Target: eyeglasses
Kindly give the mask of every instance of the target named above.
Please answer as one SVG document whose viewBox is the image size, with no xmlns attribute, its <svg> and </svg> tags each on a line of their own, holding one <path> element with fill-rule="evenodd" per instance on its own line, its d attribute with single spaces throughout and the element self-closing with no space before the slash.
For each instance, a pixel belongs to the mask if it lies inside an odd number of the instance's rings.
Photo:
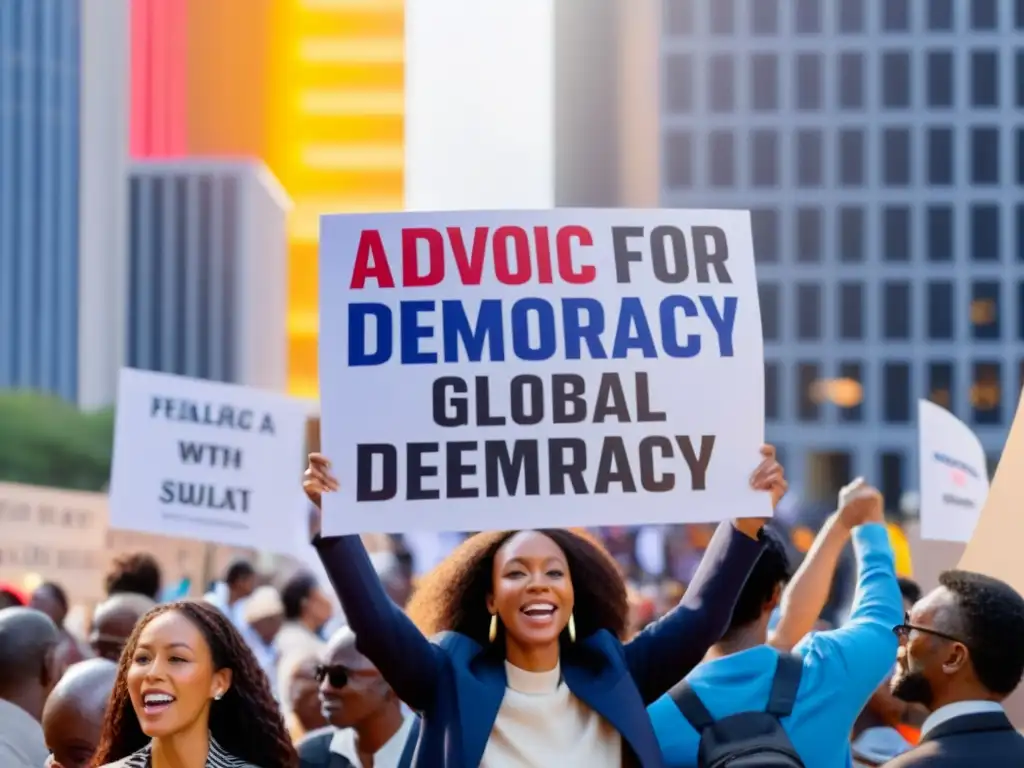
<svg viewBox="0 0 1024 768">
<path fill-rule="evenodd" d="M 325 679 L 329 681 L 330 685 L 334 688 L 343 688 L 348 684 L 350 673 L 348 669 L 342 666 L 334 665 L 318 665 L 315 670 L 315 677 L 318 683 L 323 683 Z"/>
<path fill-rule="evenodd" d="M 893 631 L 897 638 L 903 641 L 907 639 L 911 631 L 913 631 L 938 637 L 948 641 L 959 643 L 966 646 L 966 642 L 956 636 L 939 631 L 934 629 L 909 623 L 909 616 L 905 616 L 905 622 L 894 627 Z"/>
</svg>

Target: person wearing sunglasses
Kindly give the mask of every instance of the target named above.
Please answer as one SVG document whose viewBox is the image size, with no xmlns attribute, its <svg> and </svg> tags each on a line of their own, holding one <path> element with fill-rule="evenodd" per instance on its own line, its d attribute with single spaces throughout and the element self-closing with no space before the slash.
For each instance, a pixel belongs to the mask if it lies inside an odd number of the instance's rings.
<svg viewBox="0 0 1024 768">
<path fill-rule="evenodd" d="M 922 725 L 920 745 L 886 764 L 890 768 L 941 768 L 974 765 L 986 768 L 1017 768 L 1024 765 L 1024 736 L 1015 730 L 1001 704 L 1015 690 L 1024 676 L 1024 598 L 1006 583 L 980 574 L 956 570 L 940 575 L 940 586 L 915 604 L 902 624 L 893 628 L 900 641 L 896 669 L 891 682 L 893 695 L 905 701 L 922 704 L 932 712 Z"/>
<path fill-rule="evenodd" d="M 301 768 L 406 768 L 411 762 L 416 737 L 410 738 L 417 718 L 404 710 L 401 702 L 373 664 L 357 650 L 355 634 L 346 626 L 332 636 L 316 670 L 322 713 L 330 726 L 308 734 L 298 745 Z"/>
</svg>

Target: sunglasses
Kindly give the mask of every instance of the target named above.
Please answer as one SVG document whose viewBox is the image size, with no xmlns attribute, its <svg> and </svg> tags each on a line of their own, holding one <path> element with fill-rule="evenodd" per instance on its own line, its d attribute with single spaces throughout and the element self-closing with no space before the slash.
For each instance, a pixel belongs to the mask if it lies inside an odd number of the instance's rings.
<svg viewBox="0 0 1024 768">
<path fill-rule="evenodd" d="M 913 624 L 909 622 L 909 614 L 903 623 L 894 627 L 893 631 L 899 640 L 905 641 L 912 630 L 923 634 L 926 634 L 963 645 L 968 645 L 965 641 L 955 636 L 934 629 Z"/>
<path fill-rule="evenodd" d="M 333 688 L 343 688 L 348 684 L 350 673 L 348 669 L 342 666 L 332 665 L 317 665 L 315 672 L 315 677 L 318 684 L 323 683 L 325 678 Z"/>
</svg>

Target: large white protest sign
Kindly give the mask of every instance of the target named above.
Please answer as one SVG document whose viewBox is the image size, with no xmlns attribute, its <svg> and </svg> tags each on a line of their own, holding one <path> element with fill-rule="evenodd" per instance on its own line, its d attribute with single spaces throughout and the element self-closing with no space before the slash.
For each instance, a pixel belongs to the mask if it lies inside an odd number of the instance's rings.
<svg viewBox="0 0 1024 768">
<path fill-rule="evenodd" d="M 705 521 L 770 514 L 769 498 L 748 486 L 763 440 L 763 353 L 749 214 L 743 211 L 560 210 L 421 213 L 325 216 L 320 222 L 320 365 L 322 444 L 342 489 L 325 497 L 325 531 L 332 533 Z"/>
<path fill-rule="evenodd" d="M 291 554 L 296 530 L 307 527 L 302 515 L 301 486 L 307 406 L 288 397 L 244 387 L 124 368 L 119 383 L 110 500 L 111 527 Z"/>
<path fill-rule="evenodd" d="M 985 451 L 980 441 L 971 429 L 947 410 L 927 400 L 919 400 L 920 458 L 920 501 L 921 535 L 923 539 L 963 542 L 970 540 L 989 491 L 989 481 Z"/>
</svg>

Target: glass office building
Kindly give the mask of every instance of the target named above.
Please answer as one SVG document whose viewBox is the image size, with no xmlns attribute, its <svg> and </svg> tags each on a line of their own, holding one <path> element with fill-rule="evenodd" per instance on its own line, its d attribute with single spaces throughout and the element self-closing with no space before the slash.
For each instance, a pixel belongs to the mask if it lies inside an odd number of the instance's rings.
<svg viewBox="0 0 1024 768">
<path fill-rule="evenodd" d="M 975 429 L 995 460 L 1014 414 L 1024 370 L 1024 4 L 1018 0 L 663 0 L 661 59 L 661 201 L 666 206 L 751 208 L 766 348 L 766 410 L 769 438 L 782 446 L 790 474 L 807 499 L 828 498 L 840 480 L 861 473 L 881 484 L 890 502 L 917 486 L 916 399 L 926 396 L 950 409 Z"/>
<path fill-rule="evenodd" d="M 0 5 L 0 388 L 21 388 L 46 391 L 90 407 L 113 401 L 123 319 L 108 297 L 119 289 L 123 275 L 125 174 L 127 161 L 127 118 L 128 0 L 4 0 Z"/>
</svg>

